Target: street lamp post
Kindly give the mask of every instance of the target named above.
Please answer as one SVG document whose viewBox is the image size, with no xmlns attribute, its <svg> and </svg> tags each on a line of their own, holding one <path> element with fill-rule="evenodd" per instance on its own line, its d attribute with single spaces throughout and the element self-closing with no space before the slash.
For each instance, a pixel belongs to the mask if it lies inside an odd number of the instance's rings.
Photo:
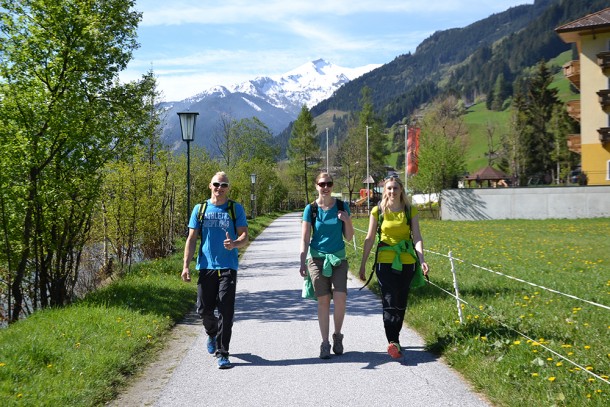
<svg viewBox="0 0 610 407">
<path fill-rule="evenodd" d="M 250 174 L 251 186 L 251 218 L 254 219 L 255 215 L 255 198 L 254 189 L 256 181 L 256 176 L 255 172 Z"/>
<path fill-rule="evenodd" d="M 369 170 L 369 130 L 370 126 L 366 126 L 366 167 L 367 175 L 366 180 L 367 190 L 366 195 L 367 193 L 367 210 L 369 214 L 370 212 L 370 198 L 369 179 L 370 175 Z"/>
<path fill-rule="evenodd" d="M 188 230 L 188 226 L 190 215 L 191 206 L 190 205 L 190 142 L 194 140 L 194 134 L 196 121 L 196 117 L 200 114 L 197 112 L 178 112 L 180 123 L 182 139 L 187 143 L 187 208 L 186 212 L 187 226 L 187 232 Z"/>
<path fill-rule="evenodd" d="M 326 172 L 329 173 L 329 141 L 328 136 L 329 138 L 328 132 L 328 128 L 326 128 Z"/>
</svg>

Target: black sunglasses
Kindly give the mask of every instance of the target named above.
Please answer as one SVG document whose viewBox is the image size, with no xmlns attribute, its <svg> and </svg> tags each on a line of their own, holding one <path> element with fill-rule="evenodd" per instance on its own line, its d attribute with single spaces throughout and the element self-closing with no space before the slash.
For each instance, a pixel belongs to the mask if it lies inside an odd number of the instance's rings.
<svg viewBox="0 0 610 407">
<path fill-rule="evenodd" d="M 229 183 L 225 182 L 213 182 L 212 185 L 217 188 L 219 187 L 226 188 L 229 186 Z"/>
<path fill-rule="evenodd" d="M 333 186 L 333 181 L 328 181 L 330 182 L 321 182 L 317 184 L 319 187 L 324 188 L 329 187 L 329 188 Z"/>
</svg>

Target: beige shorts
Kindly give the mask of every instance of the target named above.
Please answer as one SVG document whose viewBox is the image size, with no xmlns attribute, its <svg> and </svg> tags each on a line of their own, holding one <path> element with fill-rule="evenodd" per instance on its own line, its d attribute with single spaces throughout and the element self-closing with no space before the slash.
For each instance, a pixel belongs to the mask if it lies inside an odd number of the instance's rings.
<svg viewBox="0 0 610 407">
<path fill-rule="evenodd" d="M 308 270 L 314 289 L 316 297 L 319 297 L 330 294 L 334 291 L 347 293 L 347 280 L 348 264 L 347 260 L 343 260 L 338 266 L 333 266 L 332 277 L 325 277 L 322 273 L 324 258 L 309 258 L 307 264 Z"/>
</svg>

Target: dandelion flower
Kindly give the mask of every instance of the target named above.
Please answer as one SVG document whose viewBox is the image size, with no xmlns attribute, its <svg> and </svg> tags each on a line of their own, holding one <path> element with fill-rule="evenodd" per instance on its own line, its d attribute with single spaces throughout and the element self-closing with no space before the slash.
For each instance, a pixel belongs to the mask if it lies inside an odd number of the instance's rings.
<svg viewBox="0 0 610 407">
<path fill-rule="evenodd" d="M 533 377 L 537 377 L 540 375 L 537 373 L 532 373 L 531 376 Z"/>
<path fill-rule="evenodd" d="M 550 377 L 547 379 L 551 382 L 554 382 L 556 379 L 556 377 Z"/>
</svg>

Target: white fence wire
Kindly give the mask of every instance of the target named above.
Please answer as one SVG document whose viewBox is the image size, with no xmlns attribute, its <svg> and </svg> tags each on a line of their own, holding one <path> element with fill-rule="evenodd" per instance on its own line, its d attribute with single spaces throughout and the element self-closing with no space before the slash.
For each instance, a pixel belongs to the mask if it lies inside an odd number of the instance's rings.
<svg viewBox="0 0 610 407">
<path fill-rule="evenodd" d="M 497 275 L 547 291 L 552 293 L 583 302 L 590 305 L 604 309 L 610 310 L 609 306 L 588 300 L 550 288 L 539 285 L 520 278 L 496 271 L 486 267 L 467 263 L 463 260 L 453 257 L 451 250 L 448 255 L 425 249 L 425 252 L 431 254 L 447 258 L 450 262 L 454 286 L 454 294 L 431 281 L 429 283 L 444 293 L 454 298 L 457 302 L 458 316 L 461 324 L 463 321 L 462 309 L 461 304 L 479 312 L 492 319 L 500 325 L 542 348 L 599 380 L 610 385 L 610 380 L 600 376 L 583 366 L 561 354 L 538 341 L 502 322 L 497 318 L 470 304 L 459 296 L 459 286 L 454 262 L 456 261 Z M 357 248 L 355 236 L 353 242 L 355 252 L 362 248 Z M 367 232 L 357 228 L 353 228 L 357 231 L 366 234 Z"/>
</svg>

